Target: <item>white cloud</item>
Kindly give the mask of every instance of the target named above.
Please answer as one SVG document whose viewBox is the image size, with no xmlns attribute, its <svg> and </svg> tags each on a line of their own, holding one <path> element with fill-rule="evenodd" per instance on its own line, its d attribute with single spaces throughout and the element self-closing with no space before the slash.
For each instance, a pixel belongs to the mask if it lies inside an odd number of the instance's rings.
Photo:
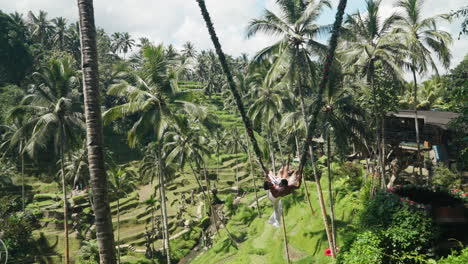
<svg viewBox="0 0 468 264">
<path fill-rule="evenodd" d="M 212 48 L 212 45 L 195 0 L 173 0 L 167 1 L 145 0 L 94 0 L 96 21 L 97 25 L 105 29 L 109 33 L 118 32 L 128 32 L 135 38 L 146 36 L 155 42 L 171 43 L 180 48 L 184 42 L 189 41 L 195 43 L 196 47 L 204 49 Z M 278 8 L 275 4 L 276 0 L 205 0 L 225 52 L 235 55 L 246 53 L 251 54 L 274 42 L 272 38 L 261 34 L 251 39 L 245 39 L 245 30 L 248 23 L 251 19 L 259 16 L 264 7 L 278 13 Z M 37 13 L 40 9 L 47 11 L 50 17 L 63 16 L 72 21 L 76 21 L 78 16 L 76 0 L 0 0 L 0 9 L 6 12 L 18 11 L 26 14 L 30 10 Z M 426 0 L 423 11 L 424 16 L 430 16 L 441 13 L 446 13 L 456 9 L 466 4 L 466 0 Z M 452 65 L 456 65 L 467 52 L 468 37 L 458 40 L 459 23 L 440 25 L 454 35 L 453 53 L 454 57 Z M 352 12 L 363 8 L 364 0 L 349 0 L 347 12 Z M 325 11 L 323 16 L 319 19 L 319 23 L 333 23 L 335 10 Z M 395 9 L 392 4 L 395 0 L 382 0 L 382 10 L 388 15 Z M 332 0 L 333 6 L 337 5 L 338 0 Z"/>
</svg>

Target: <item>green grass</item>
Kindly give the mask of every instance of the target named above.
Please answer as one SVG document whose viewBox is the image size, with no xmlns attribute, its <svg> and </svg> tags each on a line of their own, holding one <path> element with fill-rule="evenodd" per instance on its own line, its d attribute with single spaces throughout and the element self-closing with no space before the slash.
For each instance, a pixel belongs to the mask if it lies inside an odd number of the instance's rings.
<svg viewBox="0 0 468 264">
<path fill-rule="evenodd" d="M 204 254 L 196 258 L 192 263 L 198 264 L 223 263 L 229 264 L 240 263 L 265 263 L 280 264 L 287 263 L 286 259 L 282 229 L 269 225 L 267 221 L 272 212 L 271 203 L 265 198 L 261 203 L 262 209 L 262 218 L 257 217 L 251 222 L 242 222 L 242 218 L 248 218 L 250 213 L 256 215 L 256 210 L 252 209 L 242 212 L 238 212 L 232 219 L 228 225 L 229 230 L 237 237 L 244 237 L 245 241 L 239 244 L 238 250 L 232 247 L 222 249 L 227 237 L 226 231 L 222 231 L 222 235 L 216 239 L 214 246 Z M 331 259 L 323 254 L 328 245 L 318 204 L 314 184 L 310 183 L 308 185 L 311 192 L 311 200 L 316 213 L 313 217 L 300 191 L 293 196 L 289 196 L 282 201 L 285 208 L 285 218 L 291 259 L 293 263 L 332 263 Z M 336 223 L 338 227 L 338 245 L 342 243 L 347 231 L 352 228 L 353 213 L 360 208 L 358 194 L 352 193 L 345 196 L 340 195 L 341 199 L 337 201 L 335 211 L 338 212 Z M 252 192 L 244 199 L 246 203 L 254 202 L 254 196 Z M 259 196 L 264 195 L 265 191 L 260 191 Z M 327 186 L 324 178 L 322 185 Z M 327 198 L 327 192 L 324 192 L 325 198 Z"/>
</svg>

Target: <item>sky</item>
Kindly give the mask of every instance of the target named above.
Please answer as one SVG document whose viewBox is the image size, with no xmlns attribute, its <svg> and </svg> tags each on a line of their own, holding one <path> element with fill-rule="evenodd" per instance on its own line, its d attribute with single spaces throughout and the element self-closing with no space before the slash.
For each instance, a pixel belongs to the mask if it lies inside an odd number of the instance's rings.
<svg viewBox="0 0 468 264">
<path fill-rule="evenodd" d="M 114 32 L 129 32 L 136 40 L 140 37 L 146 37 L 155 43 L 173 44 L 179 48 L 187 41 L 194 43 L 197 49 L 209 49 L 213 47 L 195 0 L 94 0 L 96 24 L 110 34 Z M 205 0 L 225 52 L 235 56 L 244 53 L 251 55 L 272 43 L 275 39 L 261 34 L 249 39 L 245 38 L 245 30 L 249 21 L 260 16 L 265 8 L 274 12 L 278 10 L 274 0 Z M 8 13 L 16 11 L 26 15 L 29 10 L 36 13 L 40 10 L 48 12 L 50 18 L 62 16 L 71 21 L 76 21 L 78 16 L 76 0 L 0 0 L 0 10 Z M 458 34 L 461 22 L 456 20 L 451 23 L 441 23 L 439 27 L 451 33 L 454 37 L 452 48 L 453 58 L 451 67 L 456 66 L 468 52 L 468 36 L 464 36 L 458 41 Z M 448 13 L 467 4 L 465 0 L 425 0 L 423 8 L 423 17 L 431 16 L 444 13 Z M 347 13 L 353 13 L 364 8 L 364 0 L 348 0 Z M 317 24 L 330 24 L 334 22 L 335 10 L 326 10 L 319 19 Z M 381 10 L 383 16 L 388 16 L 396 10 L 393 6 L 394 0 L 382 0 Z M 337 6 L 338 0 L 331 0 L 334 8 Z M 323 43 L 327 39 L 321 39 Z"/>
</svg>

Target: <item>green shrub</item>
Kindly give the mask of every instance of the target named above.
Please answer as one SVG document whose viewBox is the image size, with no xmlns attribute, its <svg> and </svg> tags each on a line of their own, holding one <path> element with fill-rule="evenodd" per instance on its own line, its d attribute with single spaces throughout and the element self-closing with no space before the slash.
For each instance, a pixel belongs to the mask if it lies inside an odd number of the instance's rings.
<svg viewBox="0 0 468 264">
<path fill-rule="evenodd" d="M 360 216 L 360 224 L 362 228 L 386 228 L 391 224 L 393 215 L 400 210 L 402 205 L 398 196 L 391 193 L 385 192 L 379 192 L 366 203 L 363 211 Z"/>
<path fill-rule="evenodd" d="M 433 177 L 432 178 L 432 184 L 435 185 L 445 186 L 453 188 L 457 188 L 460 186 L 461 182 L 461 177 L 457 174 L 453 172 L 448 168 L 442 165 L 440 165 L 435 168 Z"/>
<path fill-rule="evenodd" d="M 456 252 L 454 252 L 450 255 L 445 258 L 440 259 L 437 263 L 440 264 L 464 264 L 468 263 L 468 247 L 465 247 L 460 253 Z"/>
<path fill-rule="evenodd" d="M 84 241 L 83 244 L 78 253 L 78 263 L 83 264 L 95 264 L 99 263 L 99 251 L 96 240 L 92 240 L 90 241 Z"/>
<path fill-rule="evenodd" d="M 414 252 L 418 254 L 426 254 L 430 252 L 432 244 L 438 236 L 438 231 L 431 218 L 424 211 L 411 208 L 408 204 L 403 208 L 393 215 L 390 227 L 384 231 L 384 235 L 386 243 L 386 250 L 389 255 L 398 256 L 403 252 L 409 253 Z"/>
<path fill-rule="evenodd" d="M 343 253 L 340 257 L 340 263 L 351 264 L 378 264 L 383 263 L 384 250 L 381 246 L 382 242 L 382 237 L 378 234 L 371 231 L 367 231 L 362 233 L 357 236 L 354 242 L 353 242 L 349 251 Z"/>
</svg>

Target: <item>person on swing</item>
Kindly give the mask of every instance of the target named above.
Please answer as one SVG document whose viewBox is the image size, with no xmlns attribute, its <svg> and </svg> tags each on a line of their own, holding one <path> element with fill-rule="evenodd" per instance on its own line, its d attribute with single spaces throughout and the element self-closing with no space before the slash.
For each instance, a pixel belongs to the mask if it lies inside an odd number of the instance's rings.
<svg viewBox="0 0 468 264">
<path fill-rule="evenodd" d="M 279 169 L 277 176 L 274 176 L 273 172 L 269 170 L 269 172 L 264 183 L 264 189 L 270 191 L 271 195 L 275 198 L 283 197 L 288 195 L 292 193 L 296 189 L 300 188 L 301 182 L 302 174 L 299 174 L 299 170 L 291 170 L 289 164 Z"/>
<path fill-rule="evenodd" d="M 287 165 L 281 168 L 278 172 L 276 177 L 271 170 L 268 174 L 264 183 L 264 189 L 269 190 L 268 194 L 269 200 L 273 203 L 274 211 L 270 218 L 268 222 L 275 227 L 279 227 L 282 213 L 282 206 L 280 198 L 291 194 L 294 190 L 299 188 L 301 184 L 302 174 L 303 173 L 299 173 L 299 169 L 294 171 L 295 170 L 290 170 L 289 161 Z"/>
</svg>

